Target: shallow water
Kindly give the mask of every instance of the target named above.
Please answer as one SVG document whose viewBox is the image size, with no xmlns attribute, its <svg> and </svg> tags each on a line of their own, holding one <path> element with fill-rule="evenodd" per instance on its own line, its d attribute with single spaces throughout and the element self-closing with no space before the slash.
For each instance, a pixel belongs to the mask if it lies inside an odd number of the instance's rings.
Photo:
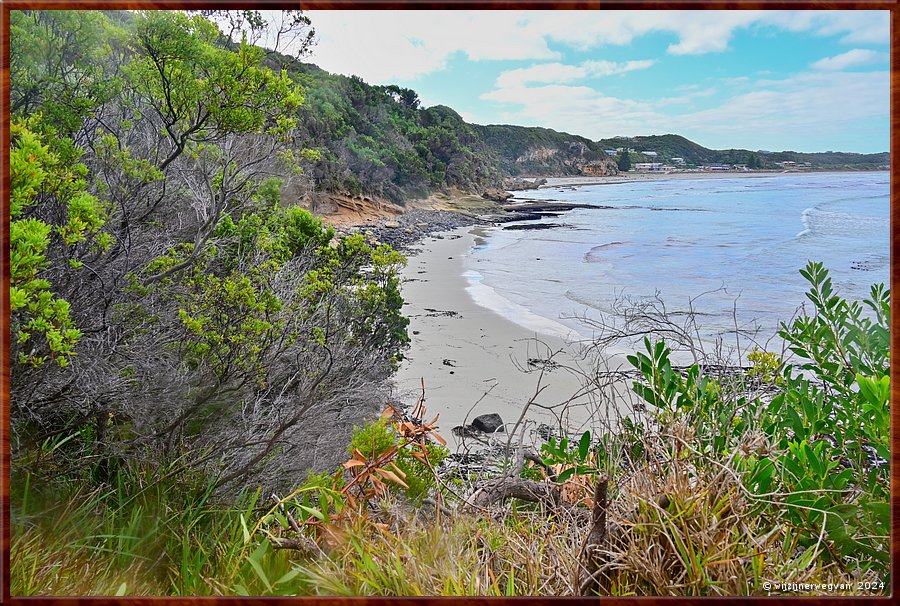
<svg viewBox="0 0 900 606">
<path fill-rule="evenodd" d="M 692 307 L 699 315 L 703 337 L 712 340 L 735 332 L 735 314 L 741 332 L 774 335 L 780 322 L 789 320 L 806 300 L 807 284 L 799 272 L 808 260 L 823 261 L 829 269 L 838 295 L 858 299 L 866 297 L 872 284 L 889 280 L 889 173 L 829 173 L 603 184 L 522 192 L 522 198 L 603 205 L 611 208 L 574 210 L 541 222 L 564 224 L 547 230 L 517 231 L 491 228 L 464 260 L 469 292 L 476 302 L 532 330 L 557 335 L 570 331 L 573 338 L 592 336 L 592 329 L 577 317 L 608 317 L 622 300 L 640 301 L 658 294 L 669 312 L 683 312 Z"/>
</svg>

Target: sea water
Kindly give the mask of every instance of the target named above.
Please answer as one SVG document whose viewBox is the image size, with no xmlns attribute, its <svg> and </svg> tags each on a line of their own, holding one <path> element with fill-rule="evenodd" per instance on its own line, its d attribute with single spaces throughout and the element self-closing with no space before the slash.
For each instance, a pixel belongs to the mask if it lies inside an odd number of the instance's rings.
<svg viewBox="0 0 900 606">
<path fill-rule="evenodd" d="M 809 260 L 822 262 L 830 272 L 837 294 L 852 299 L 866 298 L 872 284 L 889 281 L 889 172 L 792 174 L 726 178 L 654 180 L 579 186 L 553 186 L 520 193 L 522 199 L 598 205 L 603 208 L 577 209 L 531 223 L 558 224 L 546 230 L 509 230 L 509 224 L 488 229 L 479 243 L 464 259 L 468 290 L 476 302 L 535 332 L 580 339 L 595 337 L 598 325 L 584 322 L 584 317 L 607 322 L 626 308 L 652 300 L 675 318 L 694 312 L 703 340 L 732 339 L 736 332 L 763 342 L 810 301 L 804 296 L 809 285 L 799 272 Z"/>
</svg>

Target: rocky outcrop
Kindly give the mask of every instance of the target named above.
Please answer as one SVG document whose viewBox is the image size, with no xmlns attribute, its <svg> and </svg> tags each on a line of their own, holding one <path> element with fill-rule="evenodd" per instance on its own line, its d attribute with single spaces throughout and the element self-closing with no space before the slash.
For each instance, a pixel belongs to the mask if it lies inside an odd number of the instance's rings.
<svg viewBox="0 0 900 606">
<path fill-rule="evenodd" d="M 547 180 L 543 178 L 537 178 L 530 180 L 518 177 L 513 178 L 504 179 L 503 187 L 508 191 L 520 191 L 536 189 L 547 183 Z"/>
<path fill-rule="evenodd" d="M 586 138 L 547 129 L 492 125 L 479 128 L 487 144 L 496 151 L 500 164 L 501 171 L 513 176 L 613 175 L 618 174 L 616 163 L 611 160 L 599 144 Z M 514 183 L 513 190 L 518 189 Z"/>
<path fill-rule="evenodd" d="M 382 221 L 375 223 L 359 225 L 340 233 L 360 232 L 371 241 L 389 244 L 395 249 L 404 250 L 427 236 L 443 237 L 440 233 L 462 227 L 480 224 L 483 221 L 456 212 L 418 209 L 403 214 L 393 220 Z"/>
<path fill-rule="evenodd" d="M 582 174 L 586 176 L 611 176 L 618 175 L 619 171 L 617 163 L 609 157 L 583 164 L 580 168 Z"/>
<path fill-rule="evenodd" d="M 482 195 L 483 198 L 499 202 L 504 202 L 514 196 L 507 191 L 498 189 L 492 189 L 485 191 Z"/>
</svg>

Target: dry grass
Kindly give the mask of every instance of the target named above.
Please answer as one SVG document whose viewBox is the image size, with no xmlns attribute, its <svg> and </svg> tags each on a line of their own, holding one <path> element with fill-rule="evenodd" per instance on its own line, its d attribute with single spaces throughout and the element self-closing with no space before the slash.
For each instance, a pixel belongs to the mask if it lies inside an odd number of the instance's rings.
<svg viewBox="0 0 900 606">
<path fill-rule="evenodd" d="M 304 566 L 302 576 L 319 595 L 448 595 L 452 596 L 477 595 L 504 596 L 523 595 L 571 595 L 573 591 L 573 558 L 579 547 L 579 528 L 573 523 L 536 510 L 508 508 L 494 516 L 420 517 L 410 517 L 398 531 L 370 518 L 360 518 L 348 531 L 344 541 L 333 549 L 329 556 L 320 558 Z"/>
<path fill-rule="evenodd" d="M 275 587 L 280 595 L 427 595 L 554 596 L 575 595 L 580 547 L 587 529 L 583 521 L 517 501 L 472 515 L 437 515 L 429 507 L 415 512 L 397 496 L 389 496 L 361 514 L 350 516 L 314 559 L 302 559 L 288 552 L 264 552 L 258 562 L 264 578 L 273 580 L 290 573 L 290 581 Z M 816 550 L 792 549 L 788 528 L 765 516 L 765 509 L 748 497 L 727 465 L 713 466 L 683 449 L 669 436 L 648 437 L 648 461 L 621 478 L 613 491 L 609 512 L 613 533 L 604 568 L 611 595 L 767 595 L 764 583 L 839 583 L 851 580 L 834 565 L 823 564 Z M 215 528 L 217 535 L 212 542 L 194 532 L 182 541 L 174 532 L 193 525 L 189 519 L 170 529 L 153 527 L 154 542 L 165 551 L 154 563 L 151 549 L 132 541 L 148 531 L 140 510 L 110 521 L 111 514 L 85 510 L 83 503 L 100 503 L 96 495 L 75 495 L 52 513 L 59 524 L 20 524 L 13 536 L 11 569 L 14 595 L 163 595 L 192 593 L 203 586 L 205 594 L 273 593 L 257 572 L 236 554 L 255 552 L 255 545 L 245 550 L 239 528 Z"/>
</svg>

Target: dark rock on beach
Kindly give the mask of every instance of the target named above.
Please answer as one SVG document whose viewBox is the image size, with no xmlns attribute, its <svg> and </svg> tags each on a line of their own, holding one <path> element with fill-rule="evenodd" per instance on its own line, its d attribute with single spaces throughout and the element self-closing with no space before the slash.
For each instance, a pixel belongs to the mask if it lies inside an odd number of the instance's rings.
<svg viewBox="0 0 900 606">
<path fill-rule="evenodd" d="M 498 413 L 490 413 L 489 414 L 481 415 L 475 418 L 471 424 L 474 429 L 486 433 L 494 433 L 498 430 L 503 430 L 504 422 Z"/>
</svg>

